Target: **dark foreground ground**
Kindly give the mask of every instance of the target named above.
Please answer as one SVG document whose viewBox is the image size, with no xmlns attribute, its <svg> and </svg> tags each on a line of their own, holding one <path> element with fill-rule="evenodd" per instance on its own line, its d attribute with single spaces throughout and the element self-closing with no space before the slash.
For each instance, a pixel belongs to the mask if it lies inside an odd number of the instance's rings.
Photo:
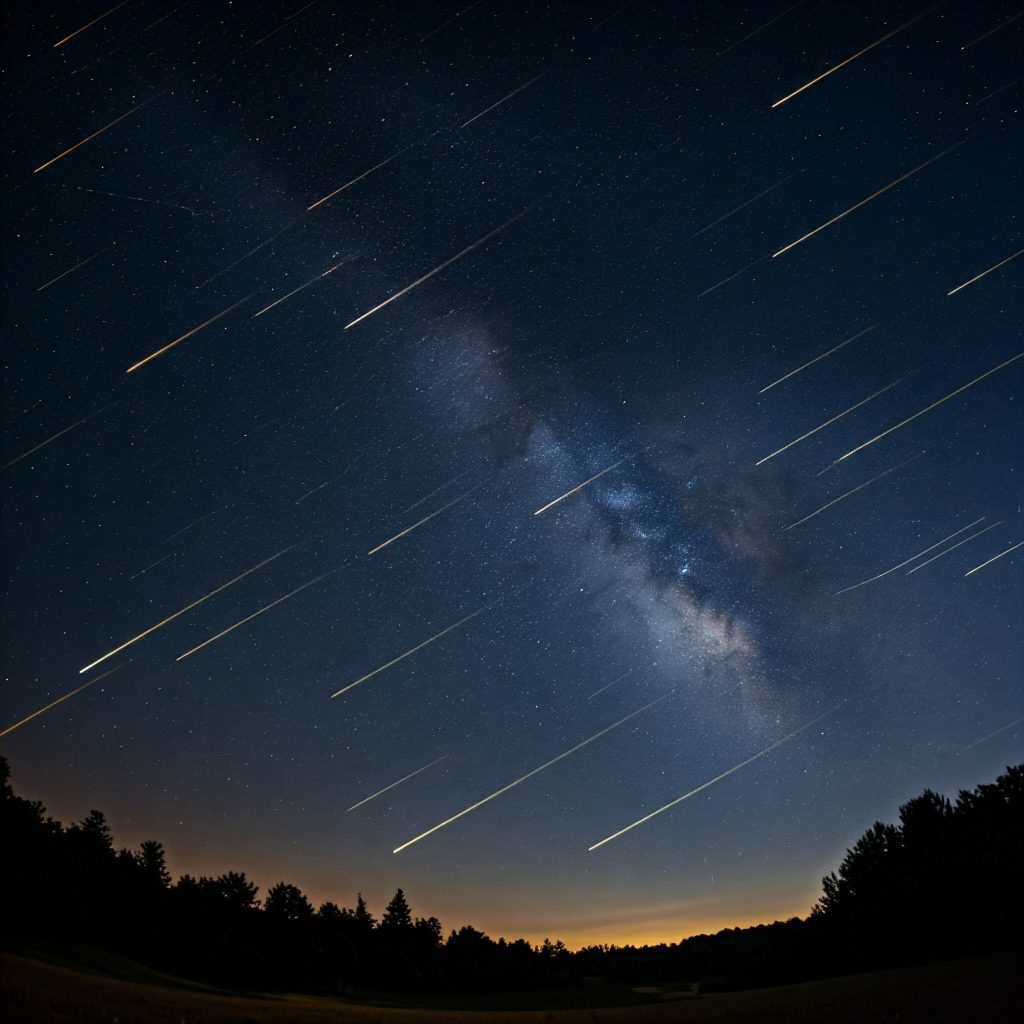
<svg viewBox="0 0 1024 1024">
<path fill-rule="evenodd" d="M 102 963 L 75 969 L 4 952 L 0 957 L 0 1018 L 20 1024 L 310 1024 L 549 1024 L 671 1024 L 730 1024 L 737 1021 L 770 1024 L 845 1024 L 849 1022 L 953 1022 L 998 1024 L 1024 1021 L 1024 954 L 1002 954 L 935 965 L 880 972 L 747 992 L 700 995 L 681 988 L 644 988 L 635 994 L 640 1005 L 579 1009 L 457 1009 L 455 1005 L 422 1007 L 372 1005 L 311 996 L 241 996 L 222 993 L 138 968 L 114 970 L 120 977 L 93 972 L 106 969 Z M 559 993 L 553 1000 L 560 1006 L 573 1006 L 571 993 Z"/>
</svg>

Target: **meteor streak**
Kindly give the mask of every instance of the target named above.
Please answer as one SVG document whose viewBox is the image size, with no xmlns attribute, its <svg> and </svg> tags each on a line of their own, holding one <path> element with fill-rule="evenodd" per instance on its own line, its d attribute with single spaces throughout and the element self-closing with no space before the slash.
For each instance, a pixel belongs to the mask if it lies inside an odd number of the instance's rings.
<svg viewBox="0 0 1024 1024">
<path fill-rule="evenodd" d="M 786 743 L 836 710 L 841 705 L 837 704 L 828 710 L 746 760 L 641 818 L 631 824 L 601 840 L 588 848 L 588 853 L 593 851 L 652 819 L 680 803 L 692 797 L 750 764 L 765 756 Z"/>
<path fill-rule="evenodd" d="M 109 247 L 87 258 L 69 269 L 58 275 L 36 289 L 37 294 L 42 291 L 91 262 L 103 254 L 108 251 Z"/>
<path fill-rule="evenodd" d="M 702 234 L 754 203 L 779 187 L 800 172 L 794 172 L 773 185 L 724 214 L 708 224 L 690 236 L 688 241 L 692 240 Z"/>
<path fill-rule="evenodd" d="M 330 570 L 311 580 L 261 608 L 239 621 L 223 630 L 174 659 L 179 662 L 197 652 L 271 609 L 318 582 L 339 571 L 341 567 Z"/>
<path fill-rule="evenodd" d="M 367 554 L 371 556 L 390 545 L 453 506 L 477 489 L 479 485 L 462 493 L 454 499 L 400 532 L 384 542 L 370 550 Z"/>
<path fill-rule="evenodd" d="M 218 313 L 203 323 L 191 329 L 182 335 L 128 368 L 126 373 L 130 373 L 140 368 L 220 319 L 252 298 L 255 293 L 254 292 Z"/>
<path fill-rule="evenodd" d="M 595 32 L 602 27 L 617 17 L 627 9 L 635 4 L 635 0 L 628 0 L 609 15 L 601 21 L 594 25 L 591 31 Z"/>
<path fill-rule="evenodd" d="M 465 128 L 477 120 L 526 89 L 548 73 L 548 69 L 546 69 L 479 113 L 472 117 L 460 126 L 460 130 Z"/>
<path fill-rule="evenodd" d="M 535 516 L 539 515 L 572 495 L 578 492 L 602 476 L 616 468 L 629 459 L 633 457 L 634 453 L 624 457 L 571 489 L 539 509 L 532 514 Z"/>
<path fill-rule="evenodd" d="M 5 470 L 33 454 L 62 436 L 108 409 L 116 403 L 110 403 L 56 433 L 10 461 L 1 467 L 0 471 Z"/>
<path fill-rule="evenodd" d="M 992 524 L 970 535 L 956 544 L 929 559 L 907 572 L 906 575 L 910 575 L 934 561 L 943 557 L 964 544 L 989 531 L 1002 524 L 1006 520 L 1002 520 Z"/>
<path fill-rule="evenodd" d="M 771 19 L 721 51 L 698 70 L 703 70 L 719 59 L 790 13 L 794 10 L 803 5 L 807 0 L 798 0 L 798 2 Z"/>
<path fill-rule="evenodd" d="M 207 285 L 229 271 L 249 257 L 264 248 L 302 220 L 301 217 L 291 221 L 263 242 L 256 246 L 224 268 L 202 282 L 195 286 L 197 290 Z"/>
<path fill-rule="evenodd" d="M 441 485 L 431 492 L 423 497 L 419 499 L 403 511 L 403 514 L 407 513 L 420 505 L 432 497 L 467 475 L 469 472 L 469 469 Z"/>
<path fill-rule="evenodd" d="M 345 472 L 337 476 L 327 480 L 308 491 L 296 500 L 295 504 L 299 504 L 309 497 L 331 484 L 336 482 L 348 474 L 348 469 Z"/>
<path fill-rule="evenodd" d="M 1024 81 L 1024 76 L 1018 76 L 1018 77 L 993 90 L 978 100 L 973 103 L 976 106 L 986 102 L 1022 81 Z M 970 127 L 974 127 L 973 123 Z"/>
<path fill-rule="evenodd" d="M 346 813 L 350 812 L 367 803 L 428 769 L 441 761 L 446 759 L 447 755 L 438 758 L 426 765 L 414 771 L 348 808 Z"/>
<path fill-rule="evenodd" d="M 925 554 L 941 546 L 958 535 L 982 522 L 987 517 L 983 516 L 966 526 L 959 529 L 914 555 L 889 569 L 870 578 L 836 592 L 835 596 L 854 590 L 884 577 L 911 563 Z"/>
<path fill-rule="evenodd" d="M 129 0 L 123 0 L 112 8 L 53 44 L 53 48 L 58 48 L 89 28 L 108 17 L 126 4 Z"/>
<path fill-rule="evenodd" d="M 174 556 L 177 553 L 173 551 L 151 563 L 128 578 L 130 581 L 144 574 L 153 568 Z"/>
<path fill-rule="evenodd" d="M 63 695 L 4 730 L 0 734 L 0 739 L 26 724 L 33 719 L 80 692 L 90 687 L 115 672 L 124 667 L 124 665 L 118 665 L 93 679 Z"/>
<path fill-rule="evenodd" d="M 697 295 L 698 299 L 714 291 L 728 283 L 768 258 L 767 256 L 762 256 L 750 263 L 740 270 Z"/>
<path fill-rule="evenodd" d="M 357 318 L 345 326 L 346 330 L 356 325 L 403 296 L 441 272 L 446 268 L 502 232 L 525 215 L 529 211 L 524 211 L 512 218 L 471 244 L 443 263 Z"/>
<path fill-rule="evenodd" d="M 842 418 L 899 384 L 905 378 L 900 378 L 875 392 L 871 395 L 850 407 L 770 454 L 755 463 L 756 467 L 766 462 Z"/>
<path fill-rule="evenodd" d="M 130 110 L 116 118 L 108 124 L 94 132 L 48 161 L 36 168 L 32 173 L 38 173 L 50 166 L 108 130 L 151 103 L 154 99 L 150 99 L 134 107 Z"/>
<path fill-rule="evenodd" d="M 380 169 L 421 143 L 427 139 L 418 139 L 398 151 L 392 155 L 323 197 L 317 200 L 307 207 L 307 212 L 311 211 Z"/>
<path fill-rule="evenodd" d="M 823 73 L 794 91 L 772 104 L 773 110 L 862 56 L 931 13 L 940 5 L 936 5 L 882 36 L 871 44 L 827 70 Z"/>
<path fill-rule="evenodd" d="M 73 190 L 152 205 L 160 205 L 167 208 L 181 210 L 195 215 L 212 216 L 212 212 L 192 207 L 166 201 L 120 193 L 116 193 L 80 186 L 73 186 L 61 185 L 60 187 L 66 190 Z"/>
<path fill-rule="evenodd" d="M 964 142 L 960 142 L 935 155 L 844 211 L 772 254 L 772 258 L 776 258 L 834 224 L 868 203 L 916 174 L 959 147 Z"/>
<path fill-rule="evenodd" d="M 998 560 L 1023 546 L 1024 546 L 1024 540 L 1015 544 L 993 557 L 965 573 L 965 577 L 969 576 L 977 572 L 981 569 Z"/>
<path fill-rule="evenodd" d="M 919 411 L 846 453 L 832 463 L 834 465 L 848 458 L 906 425 L 988 377 L 1009 365 L 1024 356 L 1024 350 L 1014 356 Z"/>
<path fill-rule="evenodd" d="M 592 693 L 587 699 L 589 700 L 603 692 L 631 674 L 633 670 L 631 669 L 614 679 L 613 680 Z"/>
<path fill-rule="evenodd" d="M 972 284 L 1020 256 L 1024 253 L 1024 249 L 1022 249 L 972 278 L 954 288 L 947 293 L 947 297 L 951 296 L 956 293 Z"/>
<path fill-rule="evenodd" d="M 258 570 L 292 549 L 293 545 L 273 555 L 177 611 L 109 652 L 86 666 L 79 670 L 79 674 L 83 674 L 99 664 L 191 610 L 231 586 L 235 583 Z"/>
<path fill-rule="evenodd" d="M 633 712 L 566 751 L 491 794 L 394 849 L 393 853 L 397 854 L 416 843 L 482 806 L 598 739 L 672 695 L 671 691 Z"/>
<path fill-rule="evenodd" d="M 881 473 L 834 499 L 808 515 L 782 529 L 789 530 L 804 523 L 868 486 L 880 479 L 902 468 L 919 457 L 924 453 L 919 453 L 911 458 Z"/>
<path fill-rule="evenodd" d="M 762 394 L 788 379 L 843 348 L 864 335 L 877 328 L 877 323 L 861 331 L 795 369 L 762 389 L 757 393 Z"/>
<path fill-rule="evenodd" d="M 223 506 L 196 519 L 187 525 L 166 538 L 162 543 L 165 544 L 175 539 L 191 529 L 222 511 L 229 506 Z"/>
<path fill-rule="evenodd" d="M 257 318 L 284 301 L 318 281 L 334 272 L 342 266 L 351 261 L 350 258 L 346 258 L 312 279 L 289 292 L 262 309 L 253 315 L 252 319 Z"/>
<path fill-rule="evenodd" d="M 320 1 L 318 0 L 311 0 L 303 6 L 284 19 L 282 24 L 262 37 L 246 49 L 246 53 L 260 45 L 274 35 L 286 28 L 291 20 L 298 16 L 308 9 Z"/>
<path fill-rule="evenodd" d="M 400 655 L 354 681 L 331 695 L 332 699 L 341 695 L 414 654 L 477 616 L 492 606 L 486 605 Z"/>
<path fill-rule="evenodd" d="M 475 0 L 475 2 L 462 10 L 458 11 L 455 15 L 444 22 L 419 40 L 419 43 L 422 44 L 453 22 L 479 5 L 483 0 Z"/>
<path fill-rule="evenodd" d="M 1018 19 L 1024 14 L 1024 11 L 1017 13 L 998 25 L 961 47 L 962 51 L 968 49 L 979 43 Z"/>
<path fill-rule="evenodd" d="M 961 753 L 966 751 L 1018 725 L 1024 721 L 1024 716 L 1023 716 L 999 728 L 978 740 L 962 748 Z"/>
<path fill-rule="evenodd" d="M 171 11 L 152 22 L 139 32 L 127 38 L 126 41 L 92 61 L 73 70 L 71 74 L 76 75 L 91 68 L 100 62 L 119 52 L 160 24 L 172 17 L 189 4 L 192 0 L 186 0 Z"/>
</svg>

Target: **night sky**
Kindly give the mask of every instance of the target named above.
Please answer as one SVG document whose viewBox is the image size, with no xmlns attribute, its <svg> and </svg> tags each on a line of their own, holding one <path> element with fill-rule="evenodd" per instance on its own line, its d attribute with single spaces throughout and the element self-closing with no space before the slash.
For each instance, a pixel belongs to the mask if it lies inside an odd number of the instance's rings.
<svg viewBox="0 0 1024 1024">
<path fill-rule="evenodd" d="M 848 845 L 927 786 L 950 795 L 993 778 L 1023 752 L 1022 563 L 1022 431 L 1021 19 L 1018 2 L 501 3 L 108 2 L 18 6 L 5 25 L 3 730 L 16 788 L 67 822 L 104 809 L 120 846 L 161 839 L 175 874 L 243 870 L 265 889 L 281 879 L 348 906 L 361 890 L 375 914 L 401 885 L 415 914 L 532 941 L 672 941 L 696 932 L 806 913 Z M 603 840 L 689 793 L 688 798 L 604 844 Z"/>
</svg>

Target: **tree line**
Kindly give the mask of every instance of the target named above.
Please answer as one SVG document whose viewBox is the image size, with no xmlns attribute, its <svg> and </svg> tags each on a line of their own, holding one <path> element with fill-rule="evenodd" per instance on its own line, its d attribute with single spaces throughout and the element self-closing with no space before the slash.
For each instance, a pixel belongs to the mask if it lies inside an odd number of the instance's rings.
<svg viewBox="0 0 1024 1024">
<path fill-rule="evenodd" d="M 1019 947 L 1024 896 L 1024 764 L 1009 768 L 996 781 L 959 794 L 955 802 L 928 790 L 899 808 L 899 825 L 876 822 L 847 853 L 839 868 L 823 879 L 823 893 L 807 918 L 692 937 L 675 943 L 641 947 L 593 946 L 572 952 L 562 942 L 494 939 L 468 925 L 446 935 L 437 917 L 415 917 L 401 888 L 376 920 L 360 894 L 352 908 L 326 901 L 316 909 L 297 886 L 281 881 L 262 898 L 243 872 L 229 871 L 217 877 L 169 876 L 161 843 L 149 839 L 136 850 L 118 849 L 103 814 L 93 809 L 82 821 L 65 826 L 46 815 L 44 805 L 17 796 L 10 785 L 7 761 L 0 756 L 0 930 L 20 942 L 56 941 L 110 950 L 166 972 L 226 987 L 332 992 L 481 993 L 567 987 L 595 977 L 628 984 L 670 980 L 698 982 L 706 989 L 753 987 Z"/>
</svg>

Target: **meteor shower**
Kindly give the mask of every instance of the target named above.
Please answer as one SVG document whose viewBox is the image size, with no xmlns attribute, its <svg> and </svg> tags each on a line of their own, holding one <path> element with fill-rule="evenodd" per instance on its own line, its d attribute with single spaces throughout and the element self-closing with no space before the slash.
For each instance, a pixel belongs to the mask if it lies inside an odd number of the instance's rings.
<svg viewBox="0 0 1024 1024">
<path fill-rule="evenodd" d="M 1020 928 L 1024 907 L 1024 218 L 1024 15 L 1017 0 L 265 0 L 24 0 L 3 12 L 3 682 L 0 703 L 0 1015 L 22 1022 L 502 1024 L 586 1019 L 612 1024 L 1018 1020 L 1024 1012 Z"/>
</svg>

